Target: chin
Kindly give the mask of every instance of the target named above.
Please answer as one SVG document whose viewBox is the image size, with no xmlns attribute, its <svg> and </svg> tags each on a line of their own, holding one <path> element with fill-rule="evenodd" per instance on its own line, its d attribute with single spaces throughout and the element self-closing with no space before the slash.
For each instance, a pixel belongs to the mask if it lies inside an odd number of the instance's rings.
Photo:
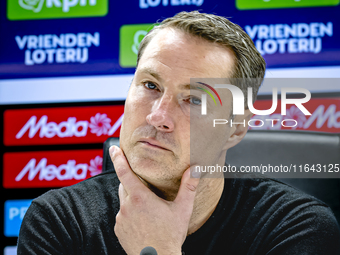
<svg viewBox="0 0 340 255">
<path fill-rule="evenodd" d="M 151 185 L 163 189 L 176 188 L 177 185 L 179 185 L 182 175 L 186 168 L 184 167 L 180 167 L 184 164 L 180 164 L 173 154 L 168 152 L 163 153 L 161 150 L 159 153 L 157 149 L 155 152 L 152 150 L 150 151 L 137 145 L 137 146 L 128 147 L 127 151 L 124 152 L 131 168 L 134 172 L 146 182 Z"/>
<path fill-rule="evenodd" d="M 168 167 L 165 166 L 161 163 L 152 159 L 147 158 L 143 158 L 139 159 L 134 158 L 130 163 L 130 165 L 133 170 L 136 174 L 140 176 L 144 179 L 159 179 L 157 180 L 166 179 L 171 179 L 173 175 L 173 173 L 172 172 L 168 172 Z"/>
<path fill-rule="evenodd" d="M 178 177 L 165 175 L 157 173 L 151 173 L 149 172 L 145 173 L 144 171 L 140 174 L 138 174 L 146 186 L 159 197 L 168 201 L 173 201 L 176 197 L 180 186 L 181 180 L 181 176 Z"/>
<path fill-rule="evenodd" d="M 173 167 L 176 164 L 170 163 L 165 163 L 168 161 L 164 159 L 157 159 L 149 158 L 141 157 L 143 158 L 132 157 L 131 161 L 129 161 L 131 167 L 135 173 L 149 183 L 156 186 L 159 185 L 163 185 L 176 182 L 176 181 L 181 179 L 183 172 Z"/>
</svg>

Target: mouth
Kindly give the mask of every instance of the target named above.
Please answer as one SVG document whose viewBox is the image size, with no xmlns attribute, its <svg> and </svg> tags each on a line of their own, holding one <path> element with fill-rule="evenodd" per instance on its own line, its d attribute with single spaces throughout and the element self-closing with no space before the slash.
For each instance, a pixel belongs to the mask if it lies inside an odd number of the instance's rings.
<svg viewBox="0 0 340 255">
<path fill-rule="evenodd" d="M 171 151 L 165 147 L 158 142 L 157 140 L 153 139 L 142 139 L 138 141 L 145 146 L 149 147 L 150 148 L 159 149 L 169 151 Z"/>
</svg>

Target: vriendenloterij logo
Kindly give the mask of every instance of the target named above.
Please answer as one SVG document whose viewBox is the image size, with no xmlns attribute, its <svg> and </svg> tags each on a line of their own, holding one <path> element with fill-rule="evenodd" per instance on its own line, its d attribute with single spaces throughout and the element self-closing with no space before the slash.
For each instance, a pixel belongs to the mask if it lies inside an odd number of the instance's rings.
<svg viewBox="0 0 340 255">
<path fill-rule="evenodd" d="M 10 20 L 20 20 L 43 19 L 56 19 L 60 18 L 83 17 L 92 17 L 105 16 L 108 12 L 108 0 L 7 0 L 7 18 Z"/>
</svg>

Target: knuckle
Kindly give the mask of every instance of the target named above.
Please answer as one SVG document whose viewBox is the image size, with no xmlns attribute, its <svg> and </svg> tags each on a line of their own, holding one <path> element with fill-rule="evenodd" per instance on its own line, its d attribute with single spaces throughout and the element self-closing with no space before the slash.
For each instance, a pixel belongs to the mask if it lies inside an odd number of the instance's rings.
<svg viewBox="0 0 340 255">
<path fill-rule="evenodd" d="M 117 214 L 116 218 L 116 220 L 118 216 L 119 220 L 122 216 L 126 216 L 128 211 L 125 205 L 123 204 L 121 204 L 119 213 Z"/>
<path fill-rule="evenodd" d="M 190 192 L 195 192 L 197 188 L 198 187 L 189 183 L 185 183 L 187 184 L 185 185 L 187 190 L 192 191 Z"/>
<path fill-rule="evenodd" d="M 118 225 L 117 226 L 117 222 L 114 227 L 114 232 L 117 237 L 119 236 L 120 230 L 119 232 L 120 229 Z"/>
<path fill-rule="evenodd" d="M 124 216 L 123 216 L 121 211 L 119 211 L 116 216 L 115 219 L 115 229 L 116 227 L 118 231 L 123 225 L 125 216 L 124 218 Z"/>
<path fill-rule="evenodd" d="M 127 209 L 125 205 L 122 205 L 120 208 L 120 216 L 126 216 L 127 215 L 129 210 Z"/>
<path fill-rule="evenodd" d="M 135 206 L 140 206 L 144 204 L 144 199 L 142 195 L 140 194 L 131 194 L 130 197 L 131 204 Z"/>
<path fill-rule="evenodd" d="M 121 214 L 121 209 L 117 214 L 115 218 L 116 220 L 116 224 L 120 222 L 121 220 L 122 215 Z"/>
<path fill-rule="evenodd" d="M 122 183 L 119 184 L 118 193 L 119 197 L 123 195 L 124 193 L 124 188 Z"/>
<path fill-rule="evenodd" d="M 115 166 L 115 170 L 117 174 L 119 177 L 123 177 L 127 172 L 125 168 L 121 166 Z"/>
<path fill-rule="evenodd" d="M 122 184 L 123 183 L 120 183 L 118 189 L 119 192 L 122 192 L 124 188 Z"/>
</svg>

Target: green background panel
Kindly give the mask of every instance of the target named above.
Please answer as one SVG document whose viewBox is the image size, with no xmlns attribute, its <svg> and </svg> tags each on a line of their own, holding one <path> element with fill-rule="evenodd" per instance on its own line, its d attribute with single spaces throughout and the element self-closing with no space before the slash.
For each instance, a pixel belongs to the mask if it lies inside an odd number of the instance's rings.
<svg viewBox="0 0 340 255">
<path fill-rule="evenodd" d="M 236 7 L 240 10 L 264 9 L 290 8 L 309 7 L 330 6 L 334 6 L 339 5 L 340 0 L 301 0 L 297 1 L 293 0 L 270 0 L 266 1 L 262 0 L 236 0 Z"/>
<path fill-rule="evenodd" d="M 137 60 L 137 56 L 136 52 L 138 51 L 139 44 L 144 37 L 147 32 L 153 28 L 155 24 L 139 24 L 137 25 L 125 25 L 121 26 L 120 30 L 119 55 L 119 62 L 122 67 L 135 67 Z"/>
</svg>

